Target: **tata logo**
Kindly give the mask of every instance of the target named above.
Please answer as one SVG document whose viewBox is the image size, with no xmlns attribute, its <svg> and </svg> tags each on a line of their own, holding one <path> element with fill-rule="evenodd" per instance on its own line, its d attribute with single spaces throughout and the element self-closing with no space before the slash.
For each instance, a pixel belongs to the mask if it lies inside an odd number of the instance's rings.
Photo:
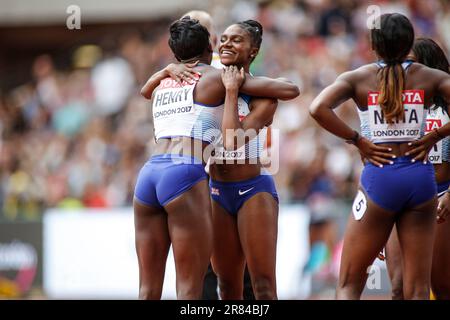
<svg viewBox="0 0 450 320">
<path fill-rule="evenodd" d="M 442 120 L 440 119 L 427 119 L 426 124 L 426 131 L 428 132 L 438 128 L 442 127 Z"/>
</svg>

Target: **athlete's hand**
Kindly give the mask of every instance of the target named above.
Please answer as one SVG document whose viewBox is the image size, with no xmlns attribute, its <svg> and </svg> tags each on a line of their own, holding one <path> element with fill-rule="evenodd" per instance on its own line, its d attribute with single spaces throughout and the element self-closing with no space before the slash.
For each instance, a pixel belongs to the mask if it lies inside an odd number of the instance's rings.
<svg viewBox="0 0 450 320">
<path fill-rule="evenodd" d="M 411 142 L 407 144 L 413 148 L 404 154 L 407 156 L 416 156 L 411 160 L 412 162 L 419 161 L 423 161 L 423 163 L 427 163 L 428 159 L 428 154 L 431 149 L 441 138 L 433 131 L 423 136 L 421 139 Z"/>
<path fill-rule="evenodd" d="M 439 200 L 437 210 L 437 223 L 439 224 L 445 222 L 446 219 L 450 212 L 450 193 L 446 192 Z"/>
<path fill-rule="evenodd" d="M 179 63 L 174 63 L 170 64 L 164 69 L 168 75 L 174 80 L 182 87 L 184 81 L 190 84 L 194 84 L 196 82 L 200 79 L 201 73 L 193 70 L 193 68 L 197 65 L 199 61 L 195 61 L 197 62 L 187 64 Z"/>
<path fill-rule="evenodd" d="M 393 150 L 388 147 L 377 146 L 377 145 L 373 143 L 369 140 L 361 136 L 355 145 L 359 150 L 362 160 L 366 159 L 373 164 L 379 167 L 383 167 L 383 164 L 393 164 L 392 158 L 393 159 L 396 157 L 392 153 L 388 153 Z"/>
<path fill-rule="evenodd" d="M 224 85 L 225 89 L 230 90 L 230 89 L 234 89 L 238 90 L 241 86 L 243 83 L 245 79 L 245 73 L 243 68 L 239 69 L 235 66 L 234 65 L 223 68 L 222 73 L 222 81 Z"/>
</svg>

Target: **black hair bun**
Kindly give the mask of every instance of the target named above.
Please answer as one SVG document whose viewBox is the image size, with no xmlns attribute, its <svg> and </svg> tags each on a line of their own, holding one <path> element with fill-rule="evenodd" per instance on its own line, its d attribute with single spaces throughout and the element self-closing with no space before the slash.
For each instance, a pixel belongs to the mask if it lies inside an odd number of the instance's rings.
<svg viewBox="0 0 450 320">
<path fill-rule="evenodd" d="M 191 27 L 197 25 L 195 24 L 199 24 L 199 22 L 198 20 L 192 19 L 188 16 L 187 16 L 175 21 L 170 25 L 170 27 L 169 31 L 171 35 L 174 34 L 178 33 L 184 30 L 188 27 Z"/>
<path fill-rule="evenodd" d="M 242 22 L 244 23 L 256 29 L 256 30 L 260 35 L 261 37 L 263 34 L 263 28 L 262 26 L 258 21 L 254 20 L 246 20 Z"/>
</svg>

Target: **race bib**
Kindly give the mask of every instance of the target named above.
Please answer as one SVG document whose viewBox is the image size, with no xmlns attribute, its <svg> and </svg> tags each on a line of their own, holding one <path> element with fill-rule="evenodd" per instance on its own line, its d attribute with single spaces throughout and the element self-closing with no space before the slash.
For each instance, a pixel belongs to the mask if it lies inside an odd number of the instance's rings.
<svg viewBox="0 0 450 320">
<path fill-rule="evenodd" d="M 428 112 L 427 116 L 425 133 L 428 133 L 436 129 L 440 128 L 449 122 L 449 116 L 443 112 L 442 108 L 435 108 L 433 105 Z M 432 148 L 429 153 L 428 159 L 431 163 L 436 164 L 440 164 L 444 161 L 443 156 L 443 140 L 439 140 Z"/>
<path fill-rule="evenodd" d="M 367 200 L 365 194 L 360 190 L 358 190 L 358 192 L 355 198 L 352 206 L 352 210 L 355 220 L 361 220 L 367 209 Z"/>
<path fill-rule="evenodd" d="M 153 107 L 152 112 L 154 121 L 165 120 L 177 117 L 181 115 L 194 112 L 193 92 L 195 85 L 185 85 L 181 86 L 175 81 L 171 79 L 164 79 L 161 83 L 153 98 Z"/>
<path fill-rule="evenodd" d="M 441 164 L 442 162 L 442 140 L 440 140 L 433 146 L 429 153 L 428 158 L 429 161 L 434 164 Z M 425 133 L 428 133 L 443 126 L 442 119 L 437 118 L 430 115 L 427 117 L 426 124 L 426 129 Z"/>
<path fill-rule="evenodd" d="M 396 142 L 411 141 L 419 139 L 421 136 L 421 130 L 424 119 L 424 90 L 405 90 L 403 93 L 403 100 L 404 112 L 403 117 L 396 118 L 392 123 L 388 123 L 378 101 L 379 92 L 368 92 L 368 98 L 369 126 L 373 143 L 388 142 Z"/>
</svg>

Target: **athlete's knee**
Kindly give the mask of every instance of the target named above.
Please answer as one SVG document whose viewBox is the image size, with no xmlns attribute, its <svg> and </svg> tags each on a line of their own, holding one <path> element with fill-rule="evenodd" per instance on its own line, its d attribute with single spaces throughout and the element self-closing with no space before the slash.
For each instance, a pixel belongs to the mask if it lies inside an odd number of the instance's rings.
<svg viewBox="0 0 450 320">
<path fill-rule="evenodd" d="M 260 276 L 262 277 L 255 277 L 252 282 L 253 283 L 253 287 L 255 298 L 258 300 L 272 300 L 277 298 L 276 291 L 275 280 L 270 277 L 266 277 Z"/>
<path fill-rule="evenodd" d="M 393 300 L 402 300 L 404 299 L 403 292 L 403 288 L 401 287 L 392 287 L 391 294 L 392 301 Z"/>
<path fill-rule="evenodd" d="M 339 300 L 350 300 L 359 299 L 361 295 L 362 291 L 364 287 L 364 280 L 360 279 L 360 277 L 356 277 L 350 274 L 341 275 L 339 278 L 336 290 L 336 298 Z"/>
<path fill-rule="evenodd" d="M 356 277 L 355 274 L 351 274 L 350 272 L 344 272 L 342 270 L 338 280 L 337 287 L 341 289 L 346 289 L 354 287 L 361 282 L 359 280 L 359 277 Z"/>
<path fill-rule="evenodd" d="M 391 281 L 392 290 L 391 288 L 392 301 L 393 300 L 402 300 L 404 299 L 403 294 L 403 282 L 401 277 L 395 277 L 395 275 Z"/>
<path fill-rule="evenodd" d="M 407 300 L 428 300 L 429 298 L 430 291 L 429 289 L 429 285 L 427 284 L 413 283 L 409 288 L 405 288 L 404 291 L 404 299 Z"/>
<path fill-rule="evenodd" d="M 153 288 L 146 286 L 142 287 L 140 287 L 139 292 L 139 299 L 142 300 L 159 300 L 161 297 L 161 290 L 156 288 Z"/>
<path fill-rule="evenodd" d="M 178 285 L 177 292 L 177 299 L 182 300 L 200 300 L 202 295 L 203 289 L 203 282 L 200 283 L 202 284 L 196 285 L 192 284 Z"/>
<path fill-rule="evenodd" d="M 229 279 L 218 276 L 218 284 L 221 298 L 224 300 L 239 300 L 243 298 L 243 283 L 240 282 L 235 279 Z"/>
</svg>

